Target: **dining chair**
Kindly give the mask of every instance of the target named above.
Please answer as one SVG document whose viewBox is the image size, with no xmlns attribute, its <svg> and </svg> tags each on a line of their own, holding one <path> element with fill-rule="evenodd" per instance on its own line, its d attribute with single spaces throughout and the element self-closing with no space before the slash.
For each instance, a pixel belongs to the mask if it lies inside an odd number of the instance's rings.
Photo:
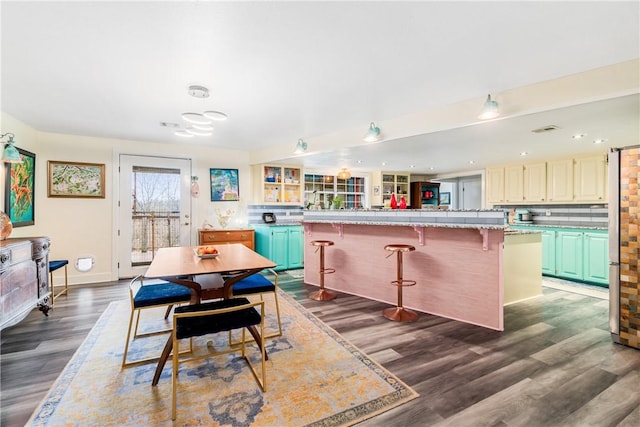
<svg viewBox="0 0 640 427">
<path fill-rule="evenodd" d="M 232 291 L 233 297 L 253 295 L 258 294 L 261 301 L 264 301 L 264 294 L 272 293 L 273 295 L 275 305 L 278 327 L 278 331 L 267 334 L 264 339 L 282 336 L 282 325 L 279 307 L 278 294 L 278 275 L 273 269 L 265 269 L 274 276 L 273 282 L 263 275 L 261 274 L 255 274 L 241 280 L 233 284 Z M 230 341 L 233 346 L 240 342 L 233 342 L 230 331 Z"/>
<path fill-rule="evenodd" d="M 166 320 L 170 313 L 173 306 L 190 302 L 192 298 L 192 291 L 189 287 L 168 282 L 164 282 L 153 284 L 144 284 L 142 275 L 133 278 L 129 284 L 129 289 L 131 308 L 130 318 L 128 328 L 122 363 L 122 367 L 153 361 L 158 359 L 158 357 L 152 357 L 131 361 L 127 360 L 128 353 L 131 340 L 133 322 L 135 314 L 135 326 L 133 329 L 133 339 L 163 333 L 171 332 L 171 328 L 150 331 L 142 333 L 138 333 L 141 312 L 142 310 L 166 306 L 167 307 L 164 318 Z"/>
<path fill-rule="evenodd" d="M 164 353 L 173 352 L 172 385 L 172 420 L 176 420 L 177 398 L 177 381 L 179 364 L 188 361 L 193 361 L 234 352 L 240 352 L 243 358 L 247 363 L 255 379 L 263 392 L 266 392 L 266 354 L 264 344 L 264 301 L 251 303 L 247 298 L 230 298 L 206 303 L 181 306 L 175 308 L 173 319 L 172 343 L 166 347 Z M 186 359 L 180 359 L 179 350 L 180 340 L 200 336 L 235 330 L 242 329 L 242 338 L 239 346 L 231 346 L 225 349 L 213 350 L 207 349 L 206 354 L 194 355 Z M 261 360 L 261 368 L 259 372 L 246 354 L 246 330 L 248 330 L 257 342 Z M 157 384 L 157 378 L 154 378 L 153 384 Z M 255 329 L 259 324 L 259 330 Z"/>
</svg>

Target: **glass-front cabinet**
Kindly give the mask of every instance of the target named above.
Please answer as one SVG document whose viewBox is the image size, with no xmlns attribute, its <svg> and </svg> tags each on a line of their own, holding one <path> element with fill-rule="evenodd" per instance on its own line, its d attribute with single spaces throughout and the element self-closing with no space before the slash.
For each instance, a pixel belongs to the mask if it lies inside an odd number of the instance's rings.
<svg viewBox="0 0 640 427">
<path fill-rule="evenodd" d="M 405 174 L 389 172 L 382 172 L 382 204 L 386 207 L 390 207 L 391 195 L 395 194 L 397 203 L 400 203 L 400 198 L 404 196 L 409 206 L 410 204 L 410 174 Z"/>
<path fill-rule="evenodd" d="M 304 191 L 305 206 L 311 209 L 338 209 L 342 208 L 347 209 L 357 209 L 365 207 L 365 177 L 351 177 L 347 179 L 340 179 L 333 175 L 313 174 L 305 174 Z M 335 199 L 339 198 L 339 202 Z"/>
<path fill-rule="evenodd" d="M 261 204 L 273 204 L 302 205 L 303 201 L 302 192 L 302 169 L 298 167 L 282 165 L 258 165 L 254 167 L 254 202 Z"/>
</svg>

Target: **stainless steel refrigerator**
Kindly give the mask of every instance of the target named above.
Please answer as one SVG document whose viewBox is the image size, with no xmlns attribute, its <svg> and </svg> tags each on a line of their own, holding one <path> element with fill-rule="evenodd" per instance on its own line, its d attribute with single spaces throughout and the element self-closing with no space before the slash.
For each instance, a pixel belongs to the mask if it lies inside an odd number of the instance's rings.
<svg viewBox="0 0 640 427">
<path fill-rule="evenodd" d="M 640 349 L 640 312 L 639 307 L 640 285 L 638 279 L 639 238 L 638 219 L 640 215 L 640 201 L 638 185 L 638 176 L 640 172 L 640 145 L 618 149 L 609 149 L 609 253 L 610 331 L 615 342 Z"/>
</svg>

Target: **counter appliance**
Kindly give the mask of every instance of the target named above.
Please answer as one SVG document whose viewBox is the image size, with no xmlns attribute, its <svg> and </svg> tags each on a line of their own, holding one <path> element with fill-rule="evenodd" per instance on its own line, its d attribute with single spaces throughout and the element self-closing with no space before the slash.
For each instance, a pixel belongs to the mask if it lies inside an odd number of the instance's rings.
<svg viewBox="0 0 640 427">
<path fill-rule="evenodd" d="M 640 208 L 637 203 L 638 197 L 638 176 L 640 172 L 640 145 L 621 149 L 611 148 L 609 154 L 609 291 L 610 317 L 609 321 L 610 331 L 614 342 L 640 349 L 640 313 L 637 300 L 640 289 L 638 274 L 639 245 L 638 238 L 638 217 L 640 213 Z"/>
</svg>

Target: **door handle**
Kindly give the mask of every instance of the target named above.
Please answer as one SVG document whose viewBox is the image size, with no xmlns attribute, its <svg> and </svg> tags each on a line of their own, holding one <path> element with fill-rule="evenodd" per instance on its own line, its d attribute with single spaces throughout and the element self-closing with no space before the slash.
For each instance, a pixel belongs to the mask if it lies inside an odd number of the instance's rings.
<svg viewBox="0 0 640 427">
<path fill-rule="evenodd" d="M 187 226 L 191 224 L 189 222 L 185 222 L 183 225 Z"/>
</svg>

